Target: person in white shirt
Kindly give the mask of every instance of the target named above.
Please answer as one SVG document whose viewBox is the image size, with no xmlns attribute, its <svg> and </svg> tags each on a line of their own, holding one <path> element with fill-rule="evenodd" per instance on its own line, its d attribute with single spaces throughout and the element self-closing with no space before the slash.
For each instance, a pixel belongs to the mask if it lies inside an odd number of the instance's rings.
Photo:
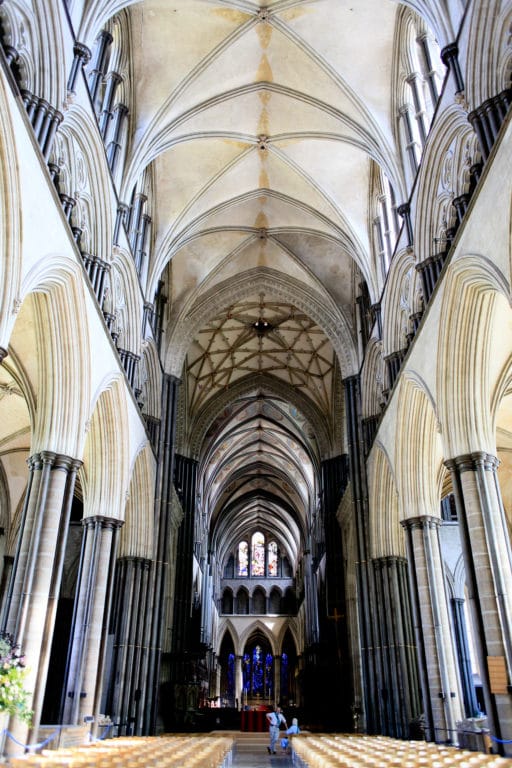
<svg viewBox="0 0 512 768">
<path fill-rule="evenodd" d="M 279 706 L 275 706 L 274 711 L 266 714 L 266 717 L 269 724 L 269 735 L 270 741 L 267 750 L 270 754 L 276 754 L 276 749 L 275 749 L 279 736 L 280 725 L 284 723 L 284 728 L 287 728 L 286 720 Z"/>
</svg>

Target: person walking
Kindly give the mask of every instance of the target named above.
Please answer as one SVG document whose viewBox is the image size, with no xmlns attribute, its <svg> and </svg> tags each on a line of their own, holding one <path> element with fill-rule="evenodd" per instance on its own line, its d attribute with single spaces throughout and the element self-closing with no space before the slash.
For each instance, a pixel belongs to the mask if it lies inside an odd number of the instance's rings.
<svg viewBox="0 0 512 768">
<path fill-rule="evenodd" d="M 287 727 L 286 720 L 280 707 L 276 705 L 273 712 L 266 713 L 266 717 L 269 724 L 269 745 L 267 748 L 268 754 L 276 754 L 276 746 L 279 736 L 279 730 L 282 723 L 286 729 Z"/>
</svg>

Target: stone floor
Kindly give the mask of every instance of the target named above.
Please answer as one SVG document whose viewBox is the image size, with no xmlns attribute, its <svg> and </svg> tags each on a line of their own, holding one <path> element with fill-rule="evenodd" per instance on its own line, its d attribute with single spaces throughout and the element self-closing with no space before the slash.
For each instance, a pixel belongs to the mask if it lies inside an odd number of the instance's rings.
<svg viewBox="0 0 512 768">
<path fill-rule="evenodd" d="M 269 755 L 267 748 L 269 741 L 268 733 L 236 733 L 233 751 L 233 757 L 232 768 L 265 768 L 268 766 L 271 768 L 291 768 L 292 764 L 292 757 L 288 755 L 278 746 L 276 755 Z"/>
</svg>

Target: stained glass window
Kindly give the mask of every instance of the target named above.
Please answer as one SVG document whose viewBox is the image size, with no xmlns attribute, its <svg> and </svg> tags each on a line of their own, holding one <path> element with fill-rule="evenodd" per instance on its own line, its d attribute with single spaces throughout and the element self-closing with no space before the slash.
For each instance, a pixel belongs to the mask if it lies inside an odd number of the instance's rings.
<svg viewBox="0 0 512 768">
<path fill-rule="evenodd" d="M 239 544 L 238 551 L 238 577 L 245 577 L 249 575 L 248 570 L 248 542 L 243 541 Z"/>
<path fill-rule="evenodd" d="M 249 653 L 244 653 L 242 662 L 243 682 L 243 688 L 245 692 L 249 692 L 250 688 L 251 680 L 251 659 Z"/>
<path fill-rule="evenodd" d="M 271 541 L 268 545 L 268 576 L 277 576 L 278 550 L 276 541 Z"/>
<path fill-rule="evenodd" d="M 265 687 L 267 695 L 270 695 L 273 689 L 273 655 L 267 652 L 265 662 Z"/>
<path fill-rule="evenodd" d="M 265 576 L 265 541 L 263 533 L 259 532 L 255 532 L 252 537 L 251 544 L 251 576 Z"/>
<path fill-rule="evenodd" d="M 289 679 L 288 664 L 288 655 L 283 652 L 281 656 L 281 696 L 289 696 L 288 683 Z"/>
<path fill-rule="evenodd" d="M 256 645 L 253 651 L 253 694 L 261 694 L 263 691 L 263 683 L 264 679 L 263 672 L 263 662 L 261 645 Z"/>
</svg>

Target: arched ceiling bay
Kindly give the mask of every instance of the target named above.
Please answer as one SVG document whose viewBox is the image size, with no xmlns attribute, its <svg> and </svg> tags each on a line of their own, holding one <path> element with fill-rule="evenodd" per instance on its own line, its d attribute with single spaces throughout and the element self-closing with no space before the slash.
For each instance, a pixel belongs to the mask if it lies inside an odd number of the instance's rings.
<svg viewBox="0 0 512 768">
<path fill-rule="evenodd" d="M 348 269 L 357 263 L 375 297 L 378 287 L 369 256 L 368 202 L 371 159 L 381 165 L 393 184 L 398 200 L 404 193 L 396 152 L 390 98 L 397 4 L 389 0 L 274 0 L 264 4 L 255 0 L 145 0 L 130 6 L 134 52 L 132 59 L 134 94 L 133 126 L 135 141 L 124 183 L 126 199 L 144 168 L 152 164 L 156 202 L 153 231 L 156 237 L 156 255 L 148 278 L 154 289 L 163 270 L 191 241 L 207 267 L 201 271 L 200 284 L 209 289 L 233 251 L 262 231 L 271 236 L 259 250 L 263 261 L 287 270 L 291 257 L 318 278 L 325 292 L 348 307 L 352 298 L 343 280 Z M 318 236 L 313 250 L 288 247 L 290 259 L 276 254 L 275 240 L 292 233 Z M 187 295 L 197 287 L 180 281 L 179 273 L 173 275 L 175 293 Z M 334 276 L 341 263 L 343 276 Z"/>
<path fill-rule="evenodd" d="M 405 186 L 395 144 L 392 95 L 398 2 L 387 0 L 150 0 L 122 3 L 117 8 L 129 8 L 132 38 L 132 146 L 120 194 L 127 201 L 146 167 L 151 169 L 153 258 L 149 267 L 147 294 L 151 298 L 164 275 L 168 300 L 164 364 L 177 375 L 181 362 L 187 426 L 183 428 L 189 453 L 199 457 L 201 502 L 218 553 L 226 554 L 240 536 L 259 526 L 273 531 L 295 567 L 318 495 L 320 462 L 334 455 L 341 445 L 340 380 L 358 369 L 358 335 L 354 298 L 362 275 L 377 302 L 383 277 L 376 274 L 371 254 L 372 163 L 378 163 L 392 183 L 397 203 L 403 201 Z M 244 275 L 255 283 L 249 292 L 244 286 Z"/>
<path fill-rule="evenodd" d="M 209 511 L 212 538 L 221 562 L 229 555 L 239 540 L 255 529 L 271 532 L 293 565 L 297 563 L 307 526 L 308 511 L 314 506 L 317 488 L 318 449 L 313 428 L 299 411 L 284 400 L 265 393 L 263 389 L 257 389 L 239 399 L 212 424 L 205 441 L 205 449 L 201 465 L 201 502 L 204 509 Z"/>
</svg>

